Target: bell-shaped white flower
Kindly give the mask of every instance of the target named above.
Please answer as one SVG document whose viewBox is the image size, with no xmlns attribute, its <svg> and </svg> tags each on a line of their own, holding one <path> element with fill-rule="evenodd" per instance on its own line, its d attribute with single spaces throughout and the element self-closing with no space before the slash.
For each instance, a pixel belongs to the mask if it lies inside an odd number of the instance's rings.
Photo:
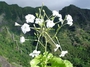
<svg viewBox="0 0 90 67">
<path fill-rule="evenodd" d="M 40 53 L 40 51 L 34 50 L 33 52 L 28 55 L 34 57 L 39 55 Z"/>
<path fill-rule="evenodd" d="M 30 31 L 31 30 L 28 24 L 26 23 L 24 23 L 21 27 L 22 32 L 25 34 L 25 33 Z"/>
<path fill-rule="evenodd" d="M 55 52 L 59 49 L 60 45 L 58 44 L 56 44 L 56 48 L 54 50 Z"/>
<path fill-rule="evenodd" d="M 73 22 L 72 16 L 68 14 L 69 15 L 66 15 L 67 24 L 71 26 L 72 26 Z"/>
<path fill-rule="evenodd" d="M 51 20 L 46 20 L 47 24 L 46 23 L 47 28 L 50 28 L 54 26 L 56 24 Z"/>
<path fill-rule="evenodd" d="M 61 51 L 60 57 L 64 57 L 68 52 L 69 51 Z"/>
<path fill-rule="evenodd" d="M 35 16 L 31 14 L 29 14 L 25 16 L 26 22 L 29 23 L 34 23 Z"/>
<path fill-rule="evenodd" d="M 15 26 L 22 26 L 16 22 L 15 21 Z"/>
<path fill-rule="evenodd" d="M 45 21 L 42 19 L 38 18 L 34 19 L 36 20 L 35 23 L 41 25 L 43 25 L 41 24 Z"/>
<path fill-rule="evenodd" d="M 20 43 L 26 42 L 25 41 L 25 40 L 24 36 L 21 36 L 20 39 Z"/>
</svg>

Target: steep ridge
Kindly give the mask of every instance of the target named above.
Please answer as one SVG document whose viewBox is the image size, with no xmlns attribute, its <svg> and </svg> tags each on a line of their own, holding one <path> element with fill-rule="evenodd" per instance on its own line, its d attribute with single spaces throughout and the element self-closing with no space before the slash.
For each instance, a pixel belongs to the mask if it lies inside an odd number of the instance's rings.
<svg viewBox="0 0 90 67">
<path fill-rule="evenodd" d="M 81 28 L 85 30 L 88 30 L 89 32 L 90 28 L 90 10 L 88 9 L 82 9 L 73 5 L 68 5 L 70 6 L 65 7 L 61 10 L 58 12 L 64 15 L 64 17 L 67 13 L 68 14 L 72 15 L 74 23 L 75 26 Z"/>
</svg>

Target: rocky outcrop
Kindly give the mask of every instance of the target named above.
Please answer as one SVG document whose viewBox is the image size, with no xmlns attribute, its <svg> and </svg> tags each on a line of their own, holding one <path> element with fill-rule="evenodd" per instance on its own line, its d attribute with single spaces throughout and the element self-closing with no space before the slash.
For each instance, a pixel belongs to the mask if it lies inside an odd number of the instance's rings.
<svg viewBox="0 0 90 67">
<path fill-rule="evenodd" d="M 6 60 L 6 59 L 1 56 L 0 57 L 0 63 L 1 67 L 16 67 L 12 65 Z"/>
</svg>

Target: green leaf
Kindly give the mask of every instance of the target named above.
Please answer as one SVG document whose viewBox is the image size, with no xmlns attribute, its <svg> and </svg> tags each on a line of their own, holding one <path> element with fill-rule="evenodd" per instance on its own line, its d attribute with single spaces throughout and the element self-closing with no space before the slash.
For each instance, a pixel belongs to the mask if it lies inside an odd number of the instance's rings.
<svg viewBox="0 0 90 67">
<path fill-rule="evenodd" d="M 36 67 L 37 65 L 38 63 L 39 65 L 40 61 L 39 59 L 32 59 L 30 62 L 31 67 Z"/>
<path fill-rule="evenodd" d="M 41 53 L 40 55 L 36 56 L 35 59 L 41 59 L 42 57 Z"/>
<path fill-rule="evenodd" d="M 65 67 L 65 65 L 62 59 L 57 57 L 53 57 L 50 61 L 51 65 L 51 67 Z"/>
<path fill-rule="evenodd" d="M 53 57 L 52 53 L 49 53 L 47 57 L 47 59 L 51 59 Z"/>
<path fill-rule="evenodd" d="M 41 67 L 39 66 L 30 66 L 33 67 Z"/>
<path fill-rule="evenodd" d="M 65 66 L 66 67 L 73 67 L 72 63 L 70 61 L 66 60 L 64 60 Z"/>
</svg>

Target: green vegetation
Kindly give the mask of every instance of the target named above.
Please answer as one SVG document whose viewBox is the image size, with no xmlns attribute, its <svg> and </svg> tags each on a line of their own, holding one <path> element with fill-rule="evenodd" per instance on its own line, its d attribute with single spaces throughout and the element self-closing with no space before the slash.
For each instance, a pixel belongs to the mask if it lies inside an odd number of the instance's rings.
<svg viewBox="0 0 90 67">
<path fill-rule="evenodd" d="M 1 63 L 0 66 L 1 67 Z"/>
<path fill-rule="evenodd" d="M 22 8 L 16 5 L 9 5 L 4 2 L 0 2 L 0 16 L 3 12 L 5 14 L 4 18 L 2 22 L 4 23 L 0 24 L 0 55 L 6 58 L 7 58 L 7 59 L 11 64 L 16 65 L 16 67 L 20 65 L 23 67 L 30 67 L 29 63 L 31 58 L 29 55 L 29 53 L 33 51 L 35 47 L 34 47 L 35 45 L 33 31 L 29 33 L 26 33 L 28 34 L 24 37 L 32 39 L 32 42 L 31 40 L 24 43 L 25 44 L 20 44 L 19 41 L 20 36 L 24 35 L 21 32 L 20 28 L 14 26 L 14 22 L 16 21 L 21 24 L 23 24 L 25 22 L 24 17 L 26 14 L 31 13 L 35 15 L 36 14 L 34 13 L 39 11 L 36 9 L 40 7 L 35 8 L 29 7 Z M 79 9 L 77 7 L 70 5 L 69 7 L 65 7 L 64 9 L 59 12 L 64 15 L 69 14 L 71 14 L 73 17 L 74 21 L 74 25 L 71 27 L 67 26 L 60 30 L 60 31 L 57 36 L 58 36 L 61 43 L 61 45 L 64 50 L 68 50 L 69 53 L 62 59 L 67 59 L 73 63 L 74 67 L 89 67 L 90 65 L 90 30 L 89 32 L 90 28 L 90 18 L 89 16 L 90 12 L 89 10 L 85 10 Z M 51 13 L 51 11 L 45 6 L 44 10 L 45 9 L 47 12 L 49 16 Z M 53 36 L 53 33 L 56 33 L 51 31 L 49 34 L 52 36 Z M 55 54 L 58 56 L 59 55 L 58 50 Z M 40 47 L 39 45 L 39 49 L 42 50 L 44 50 Z M 56 26 L 55 26 L 54 29 L 58 27 Z M 52 51 L 52 48 L 49 50 Z M 48 48 L 50 47 L 52 46 L 48 46 Z"/>
<path fill-rule="evenodd" d="M 0 55 L 1 55 L 7 58 L 8 61 L 13 64 L 14 63 L 21 65 L 24 67 L 29 67 L 29 63 L 30 59 L 29 54 L 32 49 L 32 44 L 31 46 L 32 43 L 31 42 L 27 42 L 27 44 L 23 44 L 22 46 L 19 42 L 19 36 L 13 34 L 9 32 L 8 28 L 6 27 L 1 28 L 4 30 L 0 33 Z"/>
</svg>

